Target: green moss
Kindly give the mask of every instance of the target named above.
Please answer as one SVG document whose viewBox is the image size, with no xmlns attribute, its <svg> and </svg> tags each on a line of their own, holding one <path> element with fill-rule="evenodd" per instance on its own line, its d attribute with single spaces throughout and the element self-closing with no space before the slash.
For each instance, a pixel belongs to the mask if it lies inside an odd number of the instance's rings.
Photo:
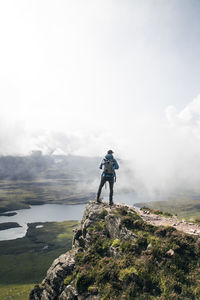
<svg viewBox="0 0 200 300">
<path fill-rule="evenodd" d="M 72 282 L 73 276 L 74 275 L 68 275 L 64 280 L 64 284 L 66 285 L 70 284 L 71 280 Z"/>
<path fill-rule="evenodd" d="M 98 294 L 98 288 L 96 286 L 92 285 L 88 287 L 88 292 L 93 295 Z"/>
<path fill-rule="evenodd" d="M 127 241 L 123 241 L 125 242 L 121 242 L 120 246 L 120 250 L 125 254 L 126 253 L 130 253 L 128 252 L 132 253 L 135 253 L 138 249 L 138 247 L 136 243 L 135 242 Z"/>
<path fill-rule="evenodd" d="M 156 229 L 156 227 L 150 224 L 148 224 L 142 220 L 140 216 L 136 214 L 135 214 L 130 213 L 125 216 L 122 217 L 122 225 L 126 227 L 127 229 L 136 231 L 141 230 L 149 232 L 149 231 L 153 233 Z"/>
<path fill-rule="evenodd" d="M 92 274 L 89 268 L 81 268 L 76 277 L 75 282 L 75 286 L 77 290 L 79 293 L 83 293 L 87 291 L 88 291 L 88 287 L 92 284 L 94 280 L 93 279 Z"/>
<path fill-rule="evenodd" d="M 112 244 L 112 247 L 119 247 L 121 242 L 119 239 L 115 239 Z"/>
<path fill-rule="evenodd" d="M 164 212 L 160 210 L 156 209 L 157 210 L 149 210 L 154 214 L 159 215 L 167 217 L 172 217 L 173 215 L 172 214 L 168 212 Z"/>
<path fill-rule="evenodd" d="M 105 222 L 102 220 L 96 222 L 86 230 L 90 231 L 88 232 L 101 232 L 105 230 Z"/>
<path fill-rule="evenodd" d="M 131 268 L 127 268 L 120 270 L 119 275 L 119 279 L 123 281 L 128 281 L 133 280 L 133 275 L 138 275 L 138 272 L 135 267 L 129 267 Z"/>
<path fill-rule="evenodd" d="M 108 213 L 106 209 L 102 209 L 101 214 L 100 212 L 100 216 L 103 220 L 105 217 Z"/>
<path fill-rule="evenodd" d="M 105 226 L 105 222 L 102 220 L 100 221 L 96 223 L 95 222 L 94 229 L 96 231 L 100 231 L 104 230 Z"/>
<path fill-rule="evenodd" d="M 80 252 L 76 253 L 75 258 L 75 263 L 78 265 L 80 265 L 84 263 L 85 255 L 82 251 L 78 251 Z"/>
</svg>

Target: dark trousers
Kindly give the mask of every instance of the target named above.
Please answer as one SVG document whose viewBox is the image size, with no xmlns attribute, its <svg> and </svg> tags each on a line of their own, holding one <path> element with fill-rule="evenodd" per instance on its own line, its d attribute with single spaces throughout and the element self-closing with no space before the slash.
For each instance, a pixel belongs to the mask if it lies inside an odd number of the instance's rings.
<svg viewBox="0 0 200 300">
<path fill-rule="evenodd" d="M 100 197 L 101 191 L 106 181 L 110 182 L 109 183 L 110 192 L 109 195 L 109 202 L 112 202 L 113 198 L 113 191 L 114 181 L 114 177 L 109 177 L 101 176 L 101 180 L 97 194 L 97 199 L 101 198 Z"/>
</svg>

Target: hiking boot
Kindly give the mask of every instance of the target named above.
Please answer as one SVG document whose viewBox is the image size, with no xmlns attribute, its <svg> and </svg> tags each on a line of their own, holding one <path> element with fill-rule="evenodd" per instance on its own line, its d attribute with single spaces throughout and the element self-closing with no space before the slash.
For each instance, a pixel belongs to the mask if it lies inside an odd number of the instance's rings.
<svg viewBox="0 0 200 300">
<path fill-rule="evenodd" d="M 112 206 L 114 205 L 113 201 L 109 201 L 109 205 Z"/>
<path fill-rule="evenodd" d="M 101 199 L 97 198 L 96 201 L 99 205 L 100 204 L 102 203 Z"/>
</svg>

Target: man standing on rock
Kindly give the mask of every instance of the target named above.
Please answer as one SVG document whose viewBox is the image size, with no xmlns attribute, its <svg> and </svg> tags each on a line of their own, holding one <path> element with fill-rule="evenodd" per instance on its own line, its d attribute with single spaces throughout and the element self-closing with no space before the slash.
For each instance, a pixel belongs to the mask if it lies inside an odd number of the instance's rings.
<svg viewBox="0 0 200 300">
<path fill-rule="evenodd" d="M 97 203 L 101 203 L 100 198 L 100 196 L 102 188 L 106 182 L 107 180 L 109 183 L 110 192 L 109 195 L 109 205 L 112 206 L 113 204 L 113 190 L 114 182 L 116 182 L 116 178 L 115 169 L 118 169 L 119 167 L 119 166 L 117 162 L 115 158 L 114 160 L 113 153 L 115 153 L 111 150 L 109 150 L 106 155 L 103 159 L 99 167 L 101 170 L 103 167 L 103 172 L 101 176 L 101 180 L 97 194 Z"/>
</svg>

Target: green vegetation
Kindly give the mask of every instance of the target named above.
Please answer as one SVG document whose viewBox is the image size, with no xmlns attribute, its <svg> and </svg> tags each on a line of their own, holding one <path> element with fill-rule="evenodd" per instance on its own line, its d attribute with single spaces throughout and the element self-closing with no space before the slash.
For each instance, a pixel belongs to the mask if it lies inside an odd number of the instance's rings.
<svg viewBox="0 0 200 300">
<path fill-rule="evenodd" d="M 115 239 L 112 244 L 112 247 L 116 247 L 120 246 L 120 240 L 119 239 Z"/>
<path fill-rule="evenodd" d="M 89 185 L 85 181 L 86 177 L 89 183 L 96 175 L 96 168 L 99 158 L 89 158 L 74 156 L 41 155 L 37 150 L 33 155 L 20 157 L 8 156 L 0 156 L 0 216 L 5 215 L 10 216 L 16 213 L 4 214 L 5 212 L 27 208 L 31 205 L 52 204 L 81 204 L 86 203 L 94 196 L 84 188 Z M 72 231 L 78 222 L 72 221 L 73 222 L 51 223 L 45 223 L 29 224 L 29 229 L 26 237 L 10 241 L 0 241 L 0 264 L 1 268 L 0 277 L 0 299 L 28 299 L 29 285 L 39 283 L 45 276 L 47 270 L 54 259 L 71 248 L 72 236 Z M 45 226 L 42 228 L 34 228 L 41 224 Z M 20 293 L 25 290 L 26 297 Z"/>
<path fill-rule="evenodd" d="M 4 230 L 12 228 L 22 227 L 17 223 L 15 222 L 6 222 L 4 223 L 0 223 L 0 230 Z"/>
<path fill-rule="evenodd" d="M 90 191 L 90 182 L 96 177 L 96 165 L 98 164 L 99 158 L 91 158 L 75 156 L 49 155 L 43 155 L 39 152 L 35 152 L 29 156 L 0 156 L 0 213 L 25 208 L 29 208 L 30 205 L 49 203 L 60 204 L 79 204 L 86 203 L 95 195 Z"/>
<path fill-rule="evenodd" d="M 91 199 L 91 195 L 82 191 L 78 189 L 78 181 L 74 180 L 64 179 L 34 179 L 36 180 L 0 181 L 0 213 L 8 211 L 17 210 L 21 209 L 28 208 L 32 205 L 51 204 L 80 204 L 87 203 L 89 196 Z"/>
<path fill-rule="evenodd" d="M 136 235 L 135 240 L 122 241 L 118 239 L 113 240 L 109 238 L 104 219 L 96 222 L 88 229 L 92 239 L 90 248 L 81 248 L 75 257 L 76 263 L 76 268 L 74 273 L 65 279 L 65 283 L 68 284 L 73 281 L 78 292 L 83 295 L 86 293 L 95 294 L 99 293 L 102 300 L 113 299 L 111 300 L 148 299 L 174 299 L 178 300 L 187 299 L 200 299 L 200 290 L 199 285 L 200 275 L 200 250 L 198 238 L 179 232 L 174 227 L 156 227 L 146 223 L 137 215 L 125 209 L 117 208 L 114 213 L 121 218 L 121 224 Z"/>
<path fill-rule="evenodd" d="M 25 237 L 19 239 L 7 241 L 0 241 L 0 264 L 1 268 L 0 277 L 0 299 L 13 299 L 18 300 L 28 299 L 28 294 L 35 283 L 40 283 L 45 276 L 48 269 L 55 258 L 71 249 L 73 231 L 77 225 L 77 221 L 66 221 L 62 222 L 57 222 L 35 223 L 29 224 L 29 228 Z M 37 225 L 43 225 L 43 228 L 36 228 Z M 6 297 L 7 293 L 12 298 Z"/>
<path fill-rule="evenodd" d="M 152 209 L 148 207 L 144 206 L 140 208 L 142 209 L 141 210 L 150 212 L 150 213 L 166 217 L 171 217 L 174 215 L 166 211 L 164 212 L 160 210 L 156 209 Z"/>
<path fill-rule="evenodd" d="M 27 300 L 31 289 L 35 286 L 31 284 L 26 284 L 28 285 L 0 285 L 0 299 L 3 300 Z"/>
<path fill-rule="evenodd" d="M 176 215 L 180 218 L 183 218 L 189 221 L 196 221 L 200 220 L 200 199 L 195 200 L 188 198 L 182 197 L 184 198 L 172 198 L 167 201 L 154 201 L 146 203 L 140 203 L 134 204 L 138 207 L 145 207 L 146 210 L 149 209 L 156 211 L 163 211 L 164 214 L 169 213 L 175 215 Z"/>
</svg>

